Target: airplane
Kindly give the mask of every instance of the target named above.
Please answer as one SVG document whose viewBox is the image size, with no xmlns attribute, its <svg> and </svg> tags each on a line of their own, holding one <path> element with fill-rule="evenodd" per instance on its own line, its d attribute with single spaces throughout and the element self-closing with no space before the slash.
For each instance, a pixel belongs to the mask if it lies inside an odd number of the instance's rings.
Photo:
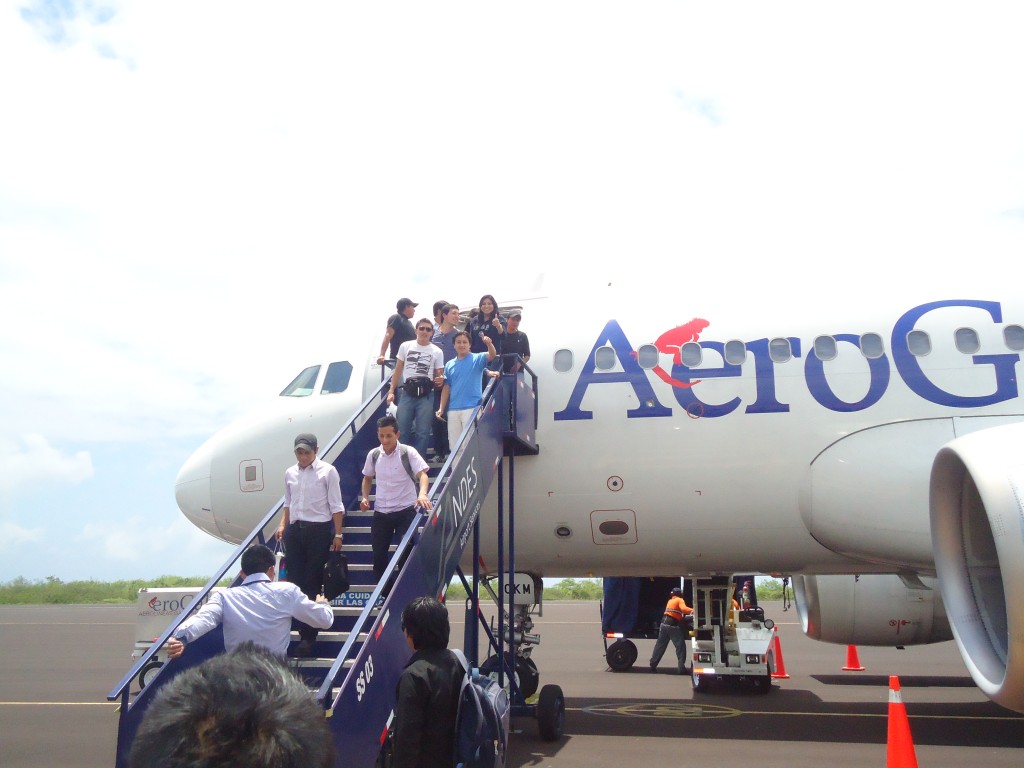
<svg viewBox="0 0 1024 768">
<path fill-rule="evenodd" d="M 955 640 L 974 681 L 987 696 L 1006 708 L 1024 712 L 1024 408 L 1017 367 L 1024 347 L 1024 302 L 1019 298 L 921 296 L 896 303 L 870 300 L 801 317 L 799 305 L 756 308 L 710 302 L 591 305 L 568 322 L 567 305 L 552 294 L 501 303 L 502 312 L 521 307 L 533 354 L 528 365 L 538 376 L 540 454 L 516 458 L 517 569 L 542 577 L 765 574 L 792 575 L 803 630 L 814 639 L 841 644 L 900 646 Z M 302 371 L 272 404 L 213 435 L 184 464 L 175 483 L 178 506 L 192 523 L 224 541 L 240 542 L 281 496 L 295 433 L 332 434 L 388 373 L 377 365 L 373 340 L 367 341 L 365 358 L 314 365 Z M 496 563 L 494 518 L 484 514 L 484 563 Z"/>
</svg>

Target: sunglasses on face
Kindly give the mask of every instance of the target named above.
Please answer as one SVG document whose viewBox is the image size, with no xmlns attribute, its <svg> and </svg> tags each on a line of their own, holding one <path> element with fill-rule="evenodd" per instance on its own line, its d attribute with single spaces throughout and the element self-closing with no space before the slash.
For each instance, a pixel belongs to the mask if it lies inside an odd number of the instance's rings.
<svg viewBox="0 0 1024 768">
<path fill-rule="evenodd" d="M 420 327 L 416 329 L 416 330 L 420 332 L 429 332 L 433 330 L 433 328 L 431 327 Z"/>
</svg>

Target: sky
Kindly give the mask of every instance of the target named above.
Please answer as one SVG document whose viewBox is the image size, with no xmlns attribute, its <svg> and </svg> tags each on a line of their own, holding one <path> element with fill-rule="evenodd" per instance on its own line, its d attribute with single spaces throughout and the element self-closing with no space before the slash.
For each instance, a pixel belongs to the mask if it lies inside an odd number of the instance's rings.
<svg viewBox="0 0 1024 768">
<path fill-rule="evenodd" d="M 429 304 L 440 294 L 464 304 L 487 292 L 509 301 L 543 274 L 586 287 L 616 281 L 641 298 L 657 294 L 682 303 L 713 292 L 765 305 L 846 295 L 890 295 L 917 281 L 933 280 L 944 298 L 972 284 L 1001 286 L 1019 277 L 1024 231 L 1024 54 L 1021 4 L 671 2 L 351 3 L 0 1 L 0 543 L 0 579 L 110 579 L 209 574 L 230 548 L 193 529 L 176 510 L 172 484 L 183 461 L 211 434 L 281 390 L 300 369 L 344 349 L 373 350 L 399 295 Z"/>
</svg>

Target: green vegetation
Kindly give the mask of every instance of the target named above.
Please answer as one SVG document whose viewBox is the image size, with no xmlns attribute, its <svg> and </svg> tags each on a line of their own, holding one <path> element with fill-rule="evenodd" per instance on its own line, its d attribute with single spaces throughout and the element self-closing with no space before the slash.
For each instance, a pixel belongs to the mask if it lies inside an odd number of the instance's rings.
<svg viewBox="0 0 1024 768">
<path fill-rule="evenodd" d="M 138 579 L 112 582 L 84 581 L 63 582 L 58 577 L 50 576 L 43 580 L 29 581 L 20 577 L 0 585 L 0 605 L 35 604 L 67 604 L 134 603 L 141 587 L 202 587 L 207 579 L 199 576 L 191 577 L 164 576 L 154 579 Z M 602 583 L 600 579 L 579 579 L 567 578 L 544 588 L 544 600 L 602 600 Z M 759 600 L 780 600 L 782 596 L 782 582 L 775 579 L 759 579 L 756 587 Z M 449 587 L 448 598 L 462 601 L 467 596 L 461 582 L 456 581 Z M 231 580 L 225 580 L 220 583 L 226 586 Z"/>
<path fill-rule="evenodd" d="M 759 601 L 775 601 L 782 600 L 783 590 L 783 586 L 781 580 L 775 579 L 758 579 L 756 586 L 756 592 Z"/>
<path fill-rule="evenodd" d="M 153 579 L 140 579 L 111 582 L 89 581 L 74 581 L 66 583 L 53 575 L 43 580 L 31 581 L 19 577 L 9 582 L 0 583 L 0 605 L 37 604 L 60 604 L 135 603 L 139 589 L 146 587 L 167 587 L 172 588 L 204 586 L 209 578 L 197 577 L 163 576 Z M 227 585 L 231 581 L 225 581 L 221 583 Z"/>
</svg>

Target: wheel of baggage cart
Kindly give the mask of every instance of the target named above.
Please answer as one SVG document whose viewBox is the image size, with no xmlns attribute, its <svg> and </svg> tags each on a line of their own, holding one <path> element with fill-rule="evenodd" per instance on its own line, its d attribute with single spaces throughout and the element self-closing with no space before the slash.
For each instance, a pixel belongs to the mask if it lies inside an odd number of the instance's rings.
<svg viewBox="0 0 1024 768">
<path fill-rule="evenodd" d="M 634 643 L 629 640 L 621 639 L 609 646 L 606 652 L 606 660 L 609 667 L 615 672 L 623 672 L 627 671 L 632 667 L 638 656 L 638 650 Z"/>
<path fill-rule="evenodd" d="M 163 662 L 159 661 L 151 661 L 141 669 L 138 677 L 140 688 L 141 689 L 145 687 L 151 675 L 156 672 L 159 668 L 163 666 Z"/>
<path fill-rule="evenodd" d="M 694 671 L 691 676 L 692 687 L 695 692 L 707 692 L 710 687 L 710 678 L 707 676 Z"/>
<path fill-rule="evenodd" d="M 533 659 L 516 656 L 514 666 L 515 680 L 524 699 L 528 699 L 537 691 L 539 684 L 539 671 Z M 493 676 L 496 680 L 499 666 L 499 657 L 495 654 L 484 661 L 480 668 L 481 676 Z"/>
<path fill-rule="evenodd" d="M 560 687 L 556 685 L 545 685 L 540 691 L 536 713 L 541 738 L 546 741 L 555 741 L 561 737 L 564 729 L 565 709 L 565 702 L 563 693 Z"/>
</svg>

